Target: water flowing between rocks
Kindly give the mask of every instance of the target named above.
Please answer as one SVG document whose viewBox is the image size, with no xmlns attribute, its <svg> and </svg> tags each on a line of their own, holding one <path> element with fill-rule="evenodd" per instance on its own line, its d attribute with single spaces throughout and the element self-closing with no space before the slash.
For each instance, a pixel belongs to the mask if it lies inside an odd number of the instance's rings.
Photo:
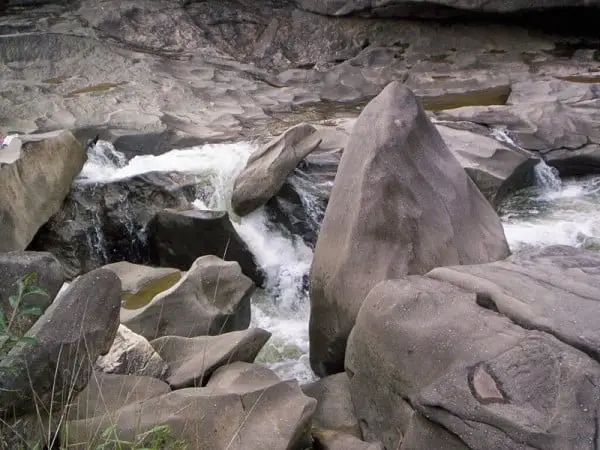
<svg viewBox="0 0 600 450">
<path fill-rule="evenodd" d="M 234 181 L 257 146 L 248 142 L 229 144 L 214 144 L 175 150 L 157 156 L 147 155 L 134 157 L 129 160 L 108 142 L 99 141 L 89 153 L 88 160 L 75 184 L 103 183 L 114 181 L 145 173 L 176 171 L 200 175 L 211 180 L 199 187 L 194 206 L 200 209 L 228 210 L 233 224 L 252 252 L 257 263 L 266 273 L 265 289 L 258 289 L 252 299 L 252 324 L 270 331 L 274 335 L 257 358 L 257 362 L 266 364 L 283 378 L 295 378 L 304 383 L 314 379 L 308 360 L 308 335 L 309 303 L 306 281 L 314 253 L 300 237 L 285 233 L 261 208 L 243 218 L 236 217 L 231 210 L 230 203 Z M 600 177 L 596 176 L 578 180 L 560 180 L 555 170 L 541 160 L 534 170 L 536 185 L 513 194 L 503 202 L 499 209 L 507 238 L 514 253 L 526 248 L 555 244 L 561 244 L 600 250 L 600 219 L 596 212 L 600 207 Z M 319 224 L 324 213 L 297 170 L 289 180 L 300 195 L 306 216 Z M 88 242 L 101 253 L 103 243 L 101 226 L 97 226 L 95 239 Z M 502 141 L 503 135 L 494 137 Z M 144 230 L 131 230 L 140 233 Z"/>
</svg>

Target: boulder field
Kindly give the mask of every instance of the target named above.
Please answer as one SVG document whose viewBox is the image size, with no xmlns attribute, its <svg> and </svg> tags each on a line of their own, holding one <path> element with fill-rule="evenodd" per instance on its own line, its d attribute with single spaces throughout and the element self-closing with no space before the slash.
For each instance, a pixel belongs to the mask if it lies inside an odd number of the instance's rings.
<svg viewBox="0 0 600 450">
<path fill-rule="evenodd" d="M 509 193 L 532 184 L 534 167 L 542 160 L 566 177 L 600 172 L 600 39 L 581 25 L 575 32 L 556 25 L 559 17 L 600 18 L 600 1 L 329 0 L 193 1 L 169 2 L 161 0 L 51 2 L 0 0 L 0 135 L 18 133 L 22 148 L 0 153 L 0 449 L 129 447 L 201 450 L 480 450 L 499 449 L 590 450 L 597 449 L 600 371 L 600 253 L 567 246 L 533 248 L 511 254 L 496 208 Z M 298 236 L 315 255 L 306 285 L 310 304 L 309 359 L 317 381 L 306 384 L 282 378 L 257 360 L 273 334 L 252 322 L 252 302 L 268 276 L 234 224 L 260 209 L 287 234 Z M 87 138 L 112 141 L 126 159 L 200 144 L 252 140 L 257 148 L 232 182 L 231 203 L 210 211 L 197 208 L 198 191 L 213 189 L 211 178 L 179 171 L 149 172 L 98 183 L 77 179 L 90 156 Z M 318 213 L 308 217 L 301 193 L 309 192 Z"/>
</svg>

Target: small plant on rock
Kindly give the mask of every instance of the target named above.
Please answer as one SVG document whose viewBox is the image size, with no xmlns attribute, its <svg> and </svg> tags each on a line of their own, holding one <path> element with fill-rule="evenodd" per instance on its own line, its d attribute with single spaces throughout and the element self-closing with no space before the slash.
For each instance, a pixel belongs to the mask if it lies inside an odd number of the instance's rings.
<svg viewBox="0 0 600 450">
<path fill-rule="evenodd" d="M 117 435 L 116 427 L 112 426 L 105 429 L 102 435 L 103 443 L 97 446 L 96 450 L 120 449 L 143 450 L 186 450 L 187 446 L 184 441 L 176 439 L 168 425 L 158 425 L 145 432 L 136 435 L 133 442 L 129 441 L 120 440 Z"/>
<path fill-rule="evenodd" d="M 40 295 L 48 297 L 48 294 L 37 285 L 37 273 L 30 273 L 17 280 L 16 284 L 18 292 L 7 299 L 11 310 L 8 316 L 2 308 L 0 308 L 0 357 L 4 355 L 18 342 L 28 342 L 35 343 L 34 339 L 24 336 L 15 330 L 15 325 L 20 318 L 29 317 L 38 317 L 42 315 L 43 311 L 39 306 L 28 303 L 29 297 L 33 295 Z"/>
</svg>

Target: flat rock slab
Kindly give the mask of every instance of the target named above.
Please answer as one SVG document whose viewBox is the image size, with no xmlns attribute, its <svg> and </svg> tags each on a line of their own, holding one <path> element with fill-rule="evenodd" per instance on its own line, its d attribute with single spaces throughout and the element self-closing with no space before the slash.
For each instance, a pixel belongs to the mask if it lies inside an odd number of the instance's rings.
<svg viewBox="0 0 600 450">
<path fill-rule="evenodd" d="M 600 255 L 565 246 L 555 246 L 514 255 L 506 260 L 486 264 L 434 269 L 424 276 L 410 276 L 402 280 L 387 280 L 377 285 L 365 300 L 349 340 L 346 363 L 354 406 L 365 439 L 383 441 L 387 448 L 424 449 L 421 444 L 428 443 L 429 448 L 509 449 L 542 448 L 550 450 L 591 448 L 597 428 L 597 407 L 600 397 L 596 387 L 600 381 L 600 347 L 595 325 L 600 319 Z M 407 443 L 399 447 L 405 435 Z M 414 409 L 421 415 L 415 418 Z"/>
</svg>

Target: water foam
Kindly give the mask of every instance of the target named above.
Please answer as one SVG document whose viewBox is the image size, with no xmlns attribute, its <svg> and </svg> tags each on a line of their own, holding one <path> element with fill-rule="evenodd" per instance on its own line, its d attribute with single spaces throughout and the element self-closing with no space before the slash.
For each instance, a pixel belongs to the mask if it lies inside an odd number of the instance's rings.
<svg viewBox="0 0 600 450">
<path fill-rule="evenodd" d="M 291 236 L 270 220 L 263 207 L 240 219 L 232 215 L 232 223 L 253 254 L 257 263 L 266 274 L 266 289 L 259 289 L 253 298 L 252 313 L 252 325 L 263 328 L 271 332 L 273 336 L 257 360 L 263 362 L 284 378 L 296 378 L 305 382 L 314 379 L 308 361 L 308 329 L 309 305 L 306 281 L 313 256 L 312 250 L 297 236 Z M 234 181 L 245 166 L 249 156 L 257 147 L 247 142 L 207 145 L 175 150 L 156 156 L 150 155 L 137 156 L 127 161 L 124 155 L 107 142 L 99 141 L 89 152 L 87 161 L 76 183 L 106 183 L 150 172 L 169 172 L 173 171 L 208 175 L 214 188 L 209 198 L 196 198 L 194 206 L 200 209 L 229 210 Z M 303 192 L 301 183 L 294 183 L 302 200 L 309 207 L 307 213 L 317 215 L 314 219 L 319 221 L 323 212 L 317 207 L 312 193 Z"/>
<path fill-rule="evenodd" d="M 504 203 L 500 210 L 506 237 L 513 251 L 518 251 L 525 248 L 552 245 L 568 245 L 592 249 L 600 249 L 600 217 L 597 212 L 600 207 L 600 177 L 593 176 L 584 179 L 564 181 L 557 189 L 554 184 L 553 190 L 548 190 L 546 186 L 537 186 L 518 192 Z"/>
</svg>

